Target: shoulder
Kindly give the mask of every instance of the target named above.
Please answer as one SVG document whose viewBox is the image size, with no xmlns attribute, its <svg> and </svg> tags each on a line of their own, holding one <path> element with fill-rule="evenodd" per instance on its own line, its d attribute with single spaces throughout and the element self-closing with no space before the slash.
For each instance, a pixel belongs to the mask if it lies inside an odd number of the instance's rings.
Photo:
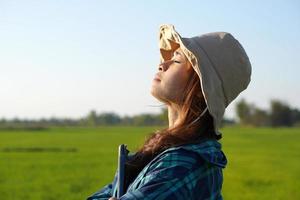
<svg viewBox="0 0 300 200">
<path fill-rule="evenodd" d="M 156 172 L 157 174 L 170 175 L 177 177 L 183 176 L 194 168 L 199 166 L 200 159 L 198 155 L 194 152 L 189 150 L 182 147 L 172 147 L 162 152 L 158 155 L 150 162 L 146 171 L 146 173 L 149 172 Z"/>
<path fill-rule="evenodd" d="M 201 197 L 201 199 L 208 199 L 214 197 L 214 195 L 219 194 L 220 187 L 222 182 L 222 177 L 219 168 L 208 164 L 209 162 L 201 157 L 201 152 L 194 150 L 199 148 L 194 145 L 172 147 L 158 154 L 142 171 L 139 175 L 129 187 L 128 192 L 128 197 L 132 192 L 135 195 L 143 197 L 142 199 L 195 199 Z"/>
<path fill-rule="evenodd" d="M 148 173 L 157 175 L 161 174 L 164 176 L 173 176 L 179 178 L 185 177 L 188 174 L 199 174 L 204 174 L 215 173 L 216 170 L 222 170 L 218 168 L 224 163 L 222 163 L 224 158 L 220 151 L 220 143 L 213 141 L 207 141 L 200 143 L 191 144 L 187 144 L 175 147 L 169 148 L 162 152 L 158 155 L 144 168 L 143 173 L 147 175 Z"/>
</svg>

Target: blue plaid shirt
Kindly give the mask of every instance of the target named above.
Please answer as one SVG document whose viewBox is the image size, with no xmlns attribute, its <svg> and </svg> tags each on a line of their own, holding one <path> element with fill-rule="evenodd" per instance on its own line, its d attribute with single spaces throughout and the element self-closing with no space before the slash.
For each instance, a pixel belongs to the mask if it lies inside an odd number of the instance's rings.
<svg viewBox="0 0 300 200">
<path fill-rule="evenodd" d="M 219 200 L 223 199 L 221 192 L 223 180 L 223 176 L 222 169 L 226 167 L 227 161 L 226 157 L 221 148 L 221 144 L 217 140 L 209 139 L 197 144 L 187 144 L 170 148 L 157 155 L 153 160 L 148 163 L 129 186 L 125 194 L 119 198 L 122 200 L 185 200 Z M 97 192 L 86 199 L 89 200 L 106 200 L 113 196 L 115 196 L 117 192 L 116 184 L 117 178 L 117 171 L 116 173 L 113 182 L 103 187 Z"/>
</svg>

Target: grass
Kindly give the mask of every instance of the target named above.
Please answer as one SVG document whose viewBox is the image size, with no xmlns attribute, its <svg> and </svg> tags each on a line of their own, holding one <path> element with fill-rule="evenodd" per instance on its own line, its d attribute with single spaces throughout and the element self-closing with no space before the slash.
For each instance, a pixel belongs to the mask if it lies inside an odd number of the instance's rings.
<svg viewBox="0 0 300 200">
<path fill-rule="evenodd" d="M 117 166 L 117 149 L 119 144 L 124 143 L 128 145 L 129 150 L 133 151 L 137 146 L 143 142 L 147 134 L 159 127 L 109 127 L 87 128 L 53 128 L 48 130 L 34 131 L 0 131 L 0 197 L 7 200 L 22 199 L 42 200 L 75 199 L 84 199 L 105 185 L 111 182 Z M 277 129 L 265 128 L 248 128 L 228 127 L 221 130 L 223 137 L 220 141 L 229 163 L 224 170 L 223 195 L 224 199 L 274 199 L 300 199 L 300 144 L 300 129 L 294 128 Z"/>
</svg>

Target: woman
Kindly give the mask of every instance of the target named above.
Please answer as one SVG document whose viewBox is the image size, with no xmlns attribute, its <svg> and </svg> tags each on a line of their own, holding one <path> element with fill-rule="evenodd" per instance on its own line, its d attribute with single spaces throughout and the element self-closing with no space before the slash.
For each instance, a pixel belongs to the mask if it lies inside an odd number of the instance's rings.
<svg viewBox="0 0 300 200">
<path fill-rule="evenodd" d="M 161 60 L 157 73 L 152 83 L 151 94 L 166 105 L 168 110 L 169 127 L 155 132 L 150 136 L 136 153 L 129 155 L 129 159 L 126 164 L 125 193 L 119 200 L 142 199 L 146 200 L 181 199 L 185 200 L 222 199 L 221 188 L 222 190 L 223 176 L 222 169 L 226 166 L 227 160 L 218 141 L 222 138 L 219 128 L 226 108 L 242 91 L 246 89 L 250 81 L 251 71 L 251 64 L 242 46 L 231 34 L 223 32 L 216 32 L 190 38 L 182 38 L 175 30 L 174 25 L 161 25 L 159 35 L 159 41 Z M 116 185 L 117 175 L 113 181 L 87 199 L 108 199 L 113 200 L 117 190 Z"/>
</svg>

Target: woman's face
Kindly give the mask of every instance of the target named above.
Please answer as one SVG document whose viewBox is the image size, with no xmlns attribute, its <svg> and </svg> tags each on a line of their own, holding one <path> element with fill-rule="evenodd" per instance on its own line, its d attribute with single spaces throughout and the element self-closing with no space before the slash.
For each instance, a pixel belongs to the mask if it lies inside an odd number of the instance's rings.
<svg viewBox="0 0 300 200">
<path fill-rule="evenodd" d="M 158 71 L 152 82 L 151 90 L 151 94 L 160 101 L 168 104 L 173 103 L 178 104 L 179 100 L 183 93 L 183 91 L 191 74 L 193 69 L 190 63 L 180 48 L 174 51 L 173 57 L 169 60 L 167 60 L 159 65 Z"/>
</svg>

